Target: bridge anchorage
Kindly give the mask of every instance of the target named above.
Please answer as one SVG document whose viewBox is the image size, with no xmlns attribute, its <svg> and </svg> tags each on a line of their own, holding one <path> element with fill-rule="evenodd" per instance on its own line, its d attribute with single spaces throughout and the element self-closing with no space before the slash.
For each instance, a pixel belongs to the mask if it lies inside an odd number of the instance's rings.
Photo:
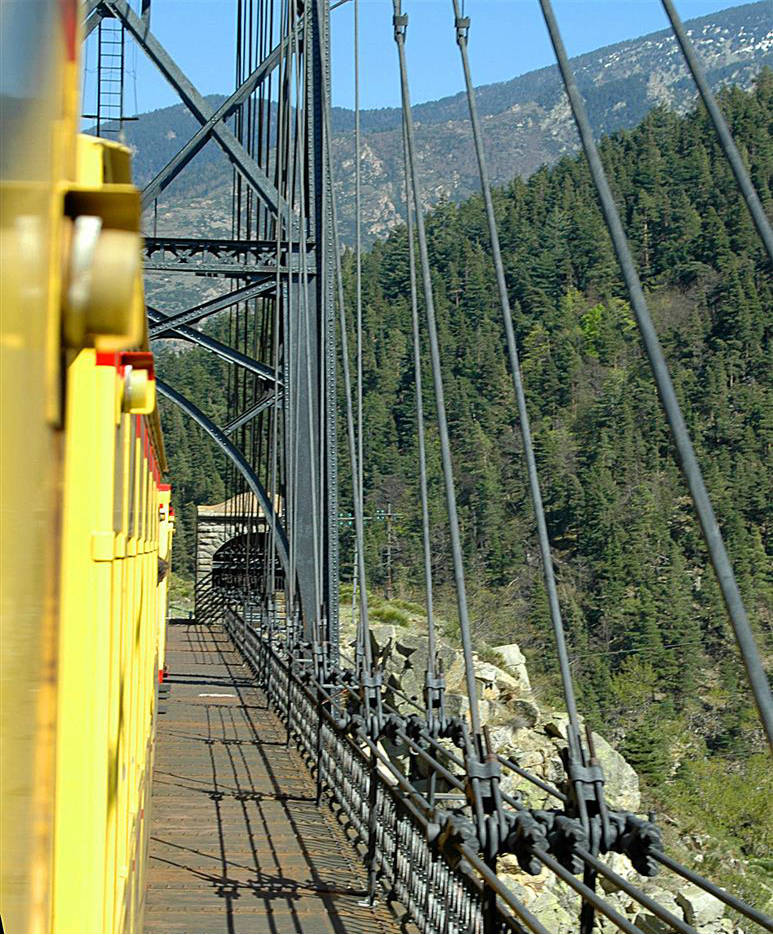
<svg viewBox="0 0 773 935">
<path fill-rule="evenodd" d="M 315 805 L 332 804 L 355 837 L 365 875 L 361 886 L 366 908 L 399 903 L 409 925 L 431 932 L 546 932 L 538 904 L 528 907 L 497 873 L 504 856 L 513 857 L 525 875 L 550 874 L 577 896 L 577 930 L 642 930 L 604 895 L 609 888 L 622 891 L 664 931 L 693 932 L 696 928 L 611 867 L 606 857 L 622 854 L 643 879 L 665 870 L 700 888 L 755 925 L 773 932 L 772 919 L 668 855 L 656 819 L 609 807 L 592 735 L 581 730 L 515 335 L 467 49 L 471 23 L 457 0 L 449 1 L 449 24 L 459 48 L 507 354 L 568 723 L 563 782 L 551 785 L 497 752 L 479 708 L 442 359 L 408 77 L 408 13 L 394 0 L 392 27 L 400 83 L 418 456 L 429 646 L 422 703 L 408 716 L 388 704 L 372 643 L 367 589 L 360 586 L 354 660 L 348 663 L 339 648 L 339 400 L 343 400 L 347 482 L 350 486 L 357 579 L 367 581 L 363 499 L 364 478 L 362 385 L 361 136 L 358 106 L 355 124 L 356 239 L 354 297 L 345 292 L 339 236 L 330 100 L 330 9 L 323 0 L 238 0 L 235 91 L 216 108 L 197 90 L 152 31 L 151 0 L 137 12 L 128 0 L 86 0 L 86 34 L 107 22 L 131 38 L 179 94 L 200 127 L 144 188 L 142 200 L 149 228 L 144 250 L 148 277 L 186 273 L 186 289 L 202 293 L 185 309 L 148 307 L 149 333 L 154 341 L 185 341 L 228 363 L 227 412 L 210 416 L 180 388 L 158 379 L 158 391 L 199 425 L 227 460 L 227 497 L 219 507 L 199 509 L 195 622 L 177 624 L 240 672 L 238 684 L 258 690 L 311 771 Z M 773 737 L 773 712 L 768 684 L 618 212 L 550 0 L 539 0 L 559 70 L 653 376 L 767 737 Z M 437 662 L 431 551 L 423 369 L 428 354 L 467 692 L 470 717 L 448 715 L 444 674 Z M 232 236 L 191 237 L 185 230 L 158 234 L 154 205 L 201 149 L 212 141 L 232 165 Z M 765 248 L 773 258 L 771 228 L 672 2 L 662 2 Z M 549 796 L 553 807 L 535 808 L 503 789 L 502 777 L 511 770 Z M 347 923 L 390 927 L 397 919 L 385 914 Z M 224 870 L 219 893 L 233 899 Z M 172 696 L 186 681 L 172 676 Z M 303 931 L 301 918 L 281 923 Z"/>
</svg>

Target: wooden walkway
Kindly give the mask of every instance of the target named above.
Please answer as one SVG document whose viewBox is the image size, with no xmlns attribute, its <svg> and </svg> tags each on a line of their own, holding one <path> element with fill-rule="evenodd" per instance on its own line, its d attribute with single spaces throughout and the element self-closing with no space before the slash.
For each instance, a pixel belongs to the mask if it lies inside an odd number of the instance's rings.
<svg viewBox="0 0 773 935">
<path fill-rule="evenodd" d="M 373 908 L 360 905 L 365 893 L 365 872 L 361 861 L 327 805 L 315 806 L 315 784 L 296 748 L 285 745 L 285 731 L 224 631 L 174 619 L 169 626 L 167 658 L 171 691 L 160 716 L 153 784 L 150 851 L 145 926 L 147 932 L 250 932 L 259 933 L 398 932 L 398 923 L 382 901 Z"/>
</svg>

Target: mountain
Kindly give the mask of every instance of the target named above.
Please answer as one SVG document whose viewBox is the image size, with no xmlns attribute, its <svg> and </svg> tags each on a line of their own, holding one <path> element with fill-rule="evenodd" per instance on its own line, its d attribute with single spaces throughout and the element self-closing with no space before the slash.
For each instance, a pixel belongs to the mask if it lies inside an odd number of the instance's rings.
<svg viewBox="0 0 773 935">
<path fill-rule="evenodd" d="M 671 32 L 666 30 L 614 45 L 574 58 L 572 64 L 597 135 L 635 126 L 656 105 L 682 113 L 691 107 L 697 94 Z M 555 65 L 476 89 L 493 184 L 504 184 L 517 176 L 528 177 L 534 170 L 576 149 L 576 133 Z M 414 106 L 417 151 L 426 206 L 446 200 L 460 201 L 479 189 L 464 94 Z M 686 25 L 714 88 L 727 83 L 748 88 L 763 65 L 773 65 L 773 33 L 769 0 L 762 0 L 689 21 Z M 159 201 L 157 232 L 230 233 L 231 169 L 215 143 L 209 143 Z M 402 151 L 399 108 L 363 111 L 363 218 L 367 240 L 383 237 L 399 223 L 402 210 Z M 146 183 L 199 127 L 182 104 L 141 115 L 138 121 L 124 126 L 125 141 L 134 149 L 137 183 Z M 349 243 L 353 238 L 354 204 L 353 111 L 335 107 L 333 151 L 336 164 L 342 238 Z M 224 98 L 216 96 L 209 99 L 215 106 Z"/>
</svg>

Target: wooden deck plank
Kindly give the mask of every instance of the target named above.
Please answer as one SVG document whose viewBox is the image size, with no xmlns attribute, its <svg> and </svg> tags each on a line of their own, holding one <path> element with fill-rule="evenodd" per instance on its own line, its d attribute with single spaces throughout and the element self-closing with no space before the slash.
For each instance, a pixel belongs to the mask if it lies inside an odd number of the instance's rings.
<svg viewBox="0 0 773 935">
<path fill-rule="evenodd" d="M 252 675 L 223 630 L 185 621 L 170 622 L 167 653 L 170 693 L 159 720 L 152 797 L 151 835 L 145 920 L 146 932 L 254 932 L 258 933 L 397 932 L 397 919 L 382 902 L 373 907 L 360 905 L 367 885 L 364 867 L 327 805 L 316 806 L 314 781 L 296 748 L 286 745 L 285 727 L 268 706 Z"/>
</svg>

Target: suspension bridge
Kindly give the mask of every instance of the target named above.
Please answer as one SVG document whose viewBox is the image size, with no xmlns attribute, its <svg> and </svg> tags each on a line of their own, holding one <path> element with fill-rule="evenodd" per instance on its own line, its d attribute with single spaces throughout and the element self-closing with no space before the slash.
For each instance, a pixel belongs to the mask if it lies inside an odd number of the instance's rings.
<svg viewBox="0 0 773 935">
<path fill-rule="evenodd" d="M 568 721 L 563 782 L 549 785 L 496 750 L 479 710 L 452 452 L 415 135 L 409 78 L 411 4 L 393 0 L 395 75 L 401 90 L 405 218 L 407 230 L 428 641 L 423 703 L 409 716 L 389 706 L 370 637 L 367 589 L 360 587 L 354 659 L 348 664 L 340 653 L 339 464 L 346 460 L 351 479 L 357 579 L 366 582 L 363 498 L 361 137 L 358 78 L 354 125 L 356 229 L 354 299 L 345 296 L 331 140 L 330 12 L 348 0 L 237 0 L 234 92 L 215 107 L 200 93 L 153 32 L 153 0 L 85 0 L 85 36 L 97 32 L 97 128 L 108 133 L 121 127 L 126 37 L 130 38 L 177 92 L 199 128 L 142 190 L 146 212 L 212 140 L 233 166 L 231 237 L 149 234 L 143 243 L 146 274 L 189 272 L 192 289 L 222 281 L 226 291 L 182 309 L 147 307 L 149 337 L 194 344 L 229 363 L 228 412 L 218 420 L 159 376 L 157 390 L 201 428 L 228 459 L 227 497 L 216 512 L 221 537 L 197 570 L 195 617 L 170 620 L 153 791 L 145 923 L 149 931 L 321 932 L 326 931 L 545 932 L 538 904 L 528 907 L 497 873 L 503 856 L 514 855 L 523 874 L 550 873 L 577 899 L 577 931 L 641 929 L 606 898 L 603 883 L 622 890 L 665 931 L 694 932 L 692 925 L 611 868 L 608 856 L 622 853 L 643 880 L 658 873 L 675 875 L 714 896 L 746 921 L 773 932 L 772 920 L 669 855 L 656 820 L 610 807 L 591 736 L 581 729 L 542 499 L 546 479 L 538 476 L 492 196 L 467 47 L 473 23 L 458 0 L 449 0 L 449 23 L 459 50 L 513 393 Z M 649 363 L 767 738 L 773 738 L 773 712 L 768 683 L 551 2 L 539 0 L 533 12 L 543 17 Z M 429 420 L 437 427 L 470 717 L 450 716 L 446 711 L 444 674 L 437 662 L 425 438 Z M 773 259 L 770 225 L 672 1 L 662 4 L 764 247 Z M 548 794 L 553 806 L 535 810 L 502 789 L 502 776 L 512 769 Z M 429 379 L 434 411 L 425 411 L 422 381 Z M 202 325 L 222 312 L 220 338 Z M 343 398 L 345 431 L 338 437 L 339 400 Z M 422 348 L 429 349 L 430 374 L 422 373 Z M 354 3 L 356 63 L 360 0 Z"/>
</svg>

